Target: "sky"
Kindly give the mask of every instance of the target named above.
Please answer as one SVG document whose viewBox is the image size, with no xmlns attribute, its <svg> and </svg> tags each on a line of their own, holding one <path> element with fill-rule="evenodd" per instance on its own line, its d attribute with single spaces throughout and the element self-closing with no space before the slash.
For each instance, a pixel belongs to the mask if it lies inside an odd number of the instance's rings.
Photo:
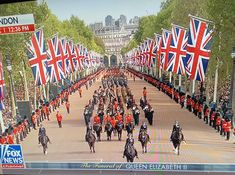
<svg viewBox="0 0 235 175">
<path fill-rule="evenodd" d="M 61 20 L 69 19 L 71 15 L 77 16 L 81 19 L 87 24 L 90 24 L 96 22 L 104 22 L 105 17 L 110 14 L 113 18 L 118 19 L 121 14 L 125 15 L 128 21 L 135 16 L 143 16 L 155 14 L 160 11 L 160 5 L 163 0 L 45 0 L 52 11 L 57 17 Z"/>
</svg>

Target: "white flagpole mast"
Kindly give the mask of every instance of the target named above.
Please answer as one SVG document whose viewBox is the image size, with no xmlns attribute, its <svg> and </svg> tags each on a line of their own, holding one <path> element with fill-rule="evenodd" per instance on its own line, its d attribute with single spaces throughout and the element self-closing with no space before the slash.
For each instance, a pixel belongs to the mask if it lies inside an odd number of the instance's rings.
<svg viewBox="0 0 235 175">
<path fill-rule="evenodd" d="M 5 127 L 2 115 L 2 111 L 0 109 L 0 121 L 1 125 L 2 133 L 5 131 Z"/>
<path fill-rule="evenodd" d="M 192 80 L 192 94 L 196 93 L 195 92 L 195 80 Z"/>
<path fill-rule="evenodd" d="M 179 86 L 178 84 L 179 88 L 180 89 L 181 89 L 182 81 L 182 77 L 180 73 L 179 76 Z"/>
<path fill-rule="evenodd" d="M 35 84 L 34 91 L 34 110 L 38 109 L 37 108 L 37 86 Z"/>
<path fill-rule="evenodd" d="M 169 77 L 169 82 L 172 83 L 172 72 L 170 72 Z"/>
<path fill-rule="evenodd" d="M 213 102 L 216 103 L 217 101 L 217 95 L 218 81 L 218 76 L 219 62 L 220 64 L 218 57 L 217 58 L 217 62 L 215 74 L 215 80 L 214 87 Z M 219 54 L 221 49 L 221 44 L 219 42 Z M 221 35 L 219 32 L 219 38 L 221 42 Z"/>
</svg>

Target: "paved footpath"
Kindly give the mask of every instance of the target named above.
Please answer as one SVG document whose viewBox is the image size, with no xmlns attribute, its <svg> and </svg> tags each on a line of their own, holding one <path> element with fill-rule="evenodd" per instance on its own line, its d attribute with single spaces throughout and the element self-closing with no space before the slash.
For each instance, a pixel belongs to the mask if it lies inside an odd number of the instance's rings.
<svg viewBox="0 0 235 175">
<path fill-rule="evenodd" d="M 137 141 L 139 126 L 134 130 L 135 146 L 139 153 L 139 159 L 135 159 L 136 162 L 164 162 L 187 163 L 234 163 L 235 149 L 235 145 L 230 142 L 225 141 L 216 131 L 204 123 L 186 110 L 183 109 L 166 95 L 159 91 L 153 86 L 138 78 L 137 77 L 135 83 L 131 77 L 129 77 L 128 82 L 137 103 L 141 97 L 143 87 L 147 86 L 148 96 L 149 100 L 154 109 L 154 122 L 153 126 L 149 127 L 151 142 L 148 147 L 148 154 L 142 154 L 140 142 Z M 71 114 L 68 115 L 64 106 L 59 109 L 63 116 L 62 128 L 58 128 L 57 122 L 55 116 L 55 112 L 51 114 L 51 121 L 44 121 L 43 123 L 51 140 L 52 144 L 49 144 L 48 155 L 43 155 L 41 146 L 39 146 L 37 138 L 38 130 L 31 132 L 29 136 L 22 142 L 23 150 L 25 161 L 56 162 L 124 162 L 127 160 L 122 158 L 123 148 L 125 144 L 126 132 L 124 132 L 122 141 L 118 141 L 117 136 L 111 141 L 106 140 L 106 133 L 102 133 L 101 142 L 95 143 L 96 153 L 90 153 L 88 145 L 85 141 L 85 131 L 86 129 L 83 117 L 83 110 L 88 101 L 92 97 L 94 90 L 98 88 L 101 84 L 100 79 L 87 90 L 83 86 L 83 97 L 80 99 L 78 92 L 70 96 Z M 187 144 L 182 144 L 179 156 L 174 154 L 172 145 L 169 141 L 169 137 L 171 132 L 172 126 L 175 120 L 178 120 L 182 126 Z M 143 111 L 141 111 L 140 123 L 145 120 L 144 118 Z"/>
</svg>

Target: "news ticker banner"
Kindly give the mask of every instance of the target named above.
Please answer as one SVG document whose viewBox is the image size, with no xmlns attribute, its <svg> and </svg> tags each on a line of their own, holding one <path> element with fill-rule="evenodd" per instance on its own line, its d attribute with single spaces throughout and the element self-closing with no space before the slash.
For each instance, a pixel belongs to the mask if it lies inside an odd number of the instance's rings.
<svg viewBox="0 0 235 175">
<path fill-rule="evenodd" d="M 190 164 L 182 163 L 159 163 L 155 162 L 147 163 L 146 162 L 140 163 L 119 163 L 121 162 L 113 163 L 93 163 L 82 162 L 76 163 L 56 163 L 34 162 L 24 162 L 23 154 L 22 150 L 21 145 L 0 145 L 1 149 L 0 150 L 0 167 L 4 169 L 15 168 L 41 169 L 46 169 L 51 170 L 49 169 L 66 170 L 70 169 L 73 170 L 96 170 L 129 171 L 180 171 L 185 172 L 183 171 L 200 172 L 235 172 L 235 164 L 204 164 L 188 163 Z M 42 152 L 42 156 L 44 156 L 43 154 Z"/>
<path fill-rule="evenodd" d="M 25 14 L 21 15 L 17 15 L 5 16 L 0 17 L 0 35 L 3 34 L 9 34 L 22 33 L 31 32 L 35 31 L 35 26 L 33 14 Z"/>
<path fill-rule="evenodd" d="M 48 169 L 69 170 L 67 169 L 76 170 L 96 170 L 127 171 L 175 171 L 190 172 L 188 171 L 195 172 L 235 172 L 235 164 L 191 164 L 169 163 L 38 163 L 40 162 L 35 163 L 35 162 L 31 163 L 27 162 L 26 164 L 26 168 L 35 169 Z"/>
</svg>

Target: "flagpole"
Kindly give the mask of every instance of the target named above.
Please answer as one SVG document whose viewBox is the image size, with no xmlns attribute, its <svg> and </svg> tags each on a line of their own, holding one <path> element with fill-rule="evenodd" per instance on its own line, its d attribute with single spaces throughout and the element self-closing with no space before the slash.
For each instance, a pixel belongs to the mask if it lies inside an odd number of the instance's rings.
<svg viewBox="0 0 235 175">
<path fill-rule="evenodd" d="M 35 109 L 34 110 L 38 109 L 37 108 L 37 86 L 35 84 L 34 89 L 34 107 Z"/>
<path fill-rule="evenodd" d="M 49 103 L 50 97 L 50 83 L 48 81 L 47 86 L 46 91 L 47 89 L 46 94 L 47 92 L 46 96 L 47 94 L 47 98 L 46 98 Z"/>
<path fill-rule="evenodd" d="M 46 97 L 46 94 L 45 85 L 44 83 L 42 87 L 43 89 L 43 101 Z"/>
<path fill-rule="evenodd" d="M 182 77 L 180 73 L 179 76 L 179 83 L 178 87 L 179 85 L 179 90 L 181 90 L 182 81 Z"/>
<path fill-rule="evenodd" d="M 5 131 L 5 127 L 2 115 L 2 111 L 0 109 L 0 121 L 1 125 L 2 133 Z"/>
<path fill-rule="evenodd" d="M 27 82 L 26 76 L 25 67 L 24 61 L 22 61 L 23 67 L 22 65 L 23 69 L 22 68 L 23 74 L 24 84 L 25 88 L 24 86 L 25 90 L 25 100 L 28 101 L 29 101 L 29 94 Z"/>
<path fill-rule="evenodd" d="M 195 92 L 195 80 L 192 80 L 192 94 L 196 93 Z"/>
<path fill-rule="evenodd" d="M 219 63 L 219 59 L 217 56 L 217 62 L 215 74 L 215 80 L 214 87 L 213 102 L 216 103 L 217 99 L 217 94 L 218 80 L 218 73 Z M 221 46 L 221 32 L 219 32 L 219 44 L 218 49 L 220 54 Z"/>
<path fill-rule="evenodd" d="M 172 72 L 170 72 L 169 77 L 169 82 L 172 83 Z"/>
<path fill-rule="evenodd" d="M 162 77 L 161 68 L 159 68 L 159 79 Z"/>
</svg>

